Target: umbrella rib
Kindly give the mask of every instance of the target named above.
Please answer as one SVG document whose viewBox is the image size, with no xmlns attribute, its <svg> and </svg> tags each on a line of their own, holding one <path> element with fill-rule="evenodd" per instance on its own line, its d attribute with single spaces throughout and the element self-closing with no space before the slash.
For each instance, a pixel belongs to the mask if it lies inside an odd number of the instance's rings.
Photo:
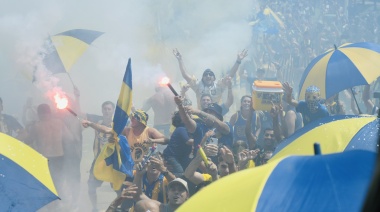
<svg viewBox="0 0 380 212">
<path fill-rule="evenodd" d="M 341 211 L 341 207 L 342 208 L 339 200 L 338 195 L 336 191 L 337 190 L 333 180 L 333 175 L 332 175 L 330 167 L 326 162 L 325 160 L 326 171 L 327 169 L 328 178 L 330 181 L 331 182 L 330 185 L 332 185 L 333 192 L 335 201 L 337 204 L 340 210 L 338 211 Z"/>
</svg>

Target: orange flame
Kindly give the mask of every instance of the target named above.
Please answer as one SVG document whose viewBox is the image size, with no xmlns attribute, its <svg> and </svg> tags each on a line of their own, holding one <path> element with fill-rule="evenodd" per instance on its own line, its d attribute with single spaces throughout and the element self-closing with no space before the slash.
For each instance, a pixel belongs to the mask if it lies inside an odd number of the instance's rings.
<svg viewBox="0 0 380 212">
<path fill-rule="evenodd" d="M 54 97 L 56 105 L 58 109 L 65 109 L 68 105 L 68 100 L 65 96 L 61 95 L 58 93 L 56 93 Z"/>
<path fill-rule="evenodd" d="M 159 83 L 161 86 L 165 86 L 170 83 L 170 79 L 167 77 L 163 77 Z"/>
</svg>

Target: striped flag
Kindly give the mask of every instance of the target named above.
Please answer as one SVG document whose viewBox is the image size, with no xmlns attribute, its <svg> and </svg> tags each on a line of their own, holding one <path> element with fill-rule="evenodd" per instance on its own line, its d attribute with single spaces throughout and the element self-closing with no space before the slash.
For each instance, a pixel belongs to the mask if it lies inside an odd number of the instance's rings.
<svg viewBox="0 0 380 212">
<path fill-rule="evenodd" d="M 94 168 L 94 176 L 99 180 L 111 182 L 114 190 L 119 190 L 128 175 L 133 177 L 133 172 L 132 172 L 134 164 L 131 154 L 130 147 L 126 138 L 124 135 L 120 135 L 128 121 L 132 105 L 132 80 L 131 59 L 129 58 L 121 89 L 117 103 L 113 120 L 113 130 L 117 136 L 117 142 L 108 144 L 104 146 L 95 163 Z"/>
</svg>

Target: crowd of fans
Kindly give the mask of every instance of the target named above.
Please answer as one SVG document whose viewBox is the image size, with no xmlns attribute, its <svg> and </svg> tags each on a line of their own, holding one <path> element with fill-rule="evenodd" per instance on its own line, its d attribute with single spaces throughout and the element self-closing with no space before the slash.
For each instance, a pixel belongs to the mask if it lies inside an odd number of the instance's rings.
<svg viewBox="0 0 380 212">
<path fill-rule="evenodd" d="M 154 127 L 148 127 L 149 116 L 145 110 L 135 109 L 130 117 L 131 121 L 122 134 L 128 138 L 132 156 L 135 162 L 134 178 L 128 178 L 122 189 L 116 192 L 118 197 L 111 203 L 107 211 L 122 210 L 126 211 L 133 207 L 135 211 L 174 211 L 190 197 L 207 185 L 234 172 L 265 164 L 272 155 L 277 145 L 296 131 L 314 120 L 331 115 L 352 113 L 358 114 L 358 109 L 355 104 L 348 104 L 336 97 L 321 101 L 319 88 L 312 86 L 306 90 L 305 101 L 296 101 L 297 88 L 303 71 L 309 62 L 319 54 L 337 45 L 347 42 L 379 42 L 380 17 L 377 13 L 376 0 L 369 5 L 364 2 L 337 0 L 310 1 L 292 0 L 270 1 L 260 0 L 261 9 L 251 21 L 252 31 L 252 42 L 247 49 L 240 52 L 228 75 L 219 79 L 213 70 L 207 68 L 199 80 L 191 76 L 184 65 L 186 60 L 176 48 L 173 52 L 174 56 L 178 61 L 179 71 L 187 83 L 181 87 L 181 96 L 175 96 L 166 88 L 157 87 L 154 95 L 145 102 L 142 108 L 146 110 L 153 109 L 155 117 Z M 64 190 L 62 185 L 65 175 L 72 175 L 74 180 L 73 185 L 80 185 L 80 168 L 71 164 L 81 164 L 82 129 L 75 117 L 66 111 L 54 112 L 47 104 L 40 104 L 36 111 L 26 105 L 23 117 L 33 115 L 33 121 L 24 121 L 25 128 L 10 116 L 2 113 L 3 106 L 0 98 L 0 131 L 18 138 L 34 148 L 49 159 L 53 178 L 59 191 Z M 112 141 L 111 121 L 116 106 L 107 100 L 102 106 L 102 115 L 81 114 L 85 118 L 82 122 L 83 127 L 90 127 L 95 130 L 94 151 L 95 160 L 104 145 Z M 255 80 L 270 80 L 283 82 L 284 97 L 281 104 L 273 104 L 269 111 L 254 110 L 251 86 Z M 374 91 L 369 86 L 361 88 L 361 98 L 357 98 L 369 113 L 376 108 L 369 95 Z M 96 190 L 102 183 L 91 173 L 88 181 L 90 197 L 93 209 L 97 211 L 97 201 Z M 69 197 L 72 210 L 77 207 L 77 198 L 72 196 L 78 191 L 71 191 L 61 198 Z M 80 111 L 79 102 L 79 91 L 76 90 L 76 99 L 71 99 L 70 107 Z M 186 92 L 195 92 L 196 100 L 192 101 L 187 97 Z M 343 96 L 353 101 L 352 95 L 342 91 Z M 234 101 L 239 109 L 235 111 L 231 107 Z M 157 151 L 153 151 L 157 145 L 162 148 Z"/>
</svg>

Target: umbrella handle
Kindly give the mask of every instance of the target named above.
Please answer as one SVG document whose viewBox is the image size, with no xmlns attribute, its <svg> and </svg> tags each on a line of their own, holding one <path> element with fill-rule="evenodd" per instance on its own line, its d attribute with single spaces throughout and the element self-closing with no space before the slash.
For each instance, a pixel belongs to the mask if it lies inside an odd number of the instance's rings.
<svg viewBox="0 0 380 212">
<path fill-rule="evenodd" d="M 314 143 L 314 154 L 317 155 L 321 155 L 321 148 L 319 143 Z"/>
</svg>

